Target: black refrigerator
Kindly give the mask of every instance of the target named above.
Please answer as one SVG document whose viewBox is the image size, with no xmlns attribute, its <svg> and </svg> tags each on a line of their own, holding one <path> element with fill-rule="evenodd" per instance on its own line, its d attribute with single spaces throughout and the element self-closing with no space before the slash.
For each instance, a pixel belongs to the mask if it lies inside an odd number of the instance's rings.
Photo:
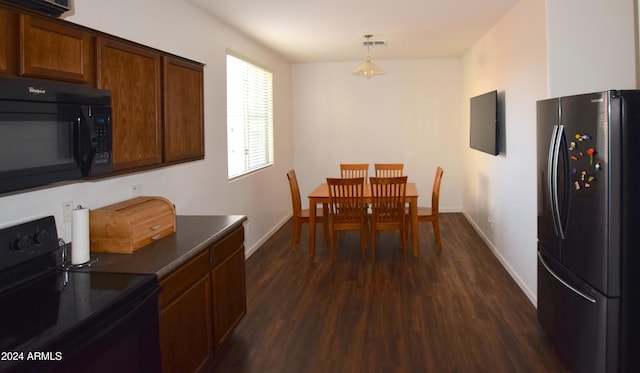
<svg viewBox="0 0 640 373">
<path fill-rule="evenodd" d="M 640 91 L 610 91 L 537 101 L 538 264 L 537 314 L 539 322 L 565 365 L 573 372 L 623 372 L 640 371 L 640 252 Z"/>
</svg>

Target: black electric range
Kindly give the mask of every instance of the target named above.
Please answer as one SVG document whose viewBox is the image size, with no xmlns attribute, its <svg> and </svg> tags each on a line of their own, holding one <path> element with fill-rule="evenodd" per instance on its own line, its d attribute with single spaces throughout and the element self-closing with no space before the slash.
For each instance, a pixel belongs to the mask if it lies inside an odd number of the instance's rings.
<svg viewBox="0 0 640 373">
<path fill-rule="evenodd" d="M 157 299 L 160 289 L 156 275 L 111 273 L 65 270 L 61 264 L 60 253 L 54 218 L 49 217 L 0 230 L 0 372 L 15 371 L 133 372 L 151 372 L 160 371 L 160 359 L 158 329 L 158 310 Z"/>
</svg>

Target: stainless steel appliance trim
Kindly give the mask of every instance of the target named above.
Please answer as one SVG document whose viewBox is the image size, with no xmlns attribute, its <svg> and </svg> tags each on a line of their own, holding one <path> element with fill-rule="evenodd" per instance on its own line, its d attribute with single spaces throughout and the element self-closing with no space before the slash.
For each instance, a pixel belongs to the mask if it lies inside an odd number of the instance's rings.
<svg viewBox="0 0 640 373">
<path fill-rule="evenodd" d="M 556 231 L 563 240 L 565 237 L 564 226 L 563 228 L 560 213 L 560 209 L 558 197 L 558 166 L 560 149 L 562 141 L 561 141 L 564 135 L 564 126 L 561 124 L 557 125 L 558 129 L 556 132 L 556 138 L 554 143 L 553 158 L 554 156 L 552 168 L 553 168 L 552 185 L 553 189 L 552 194 L 552 209 L 554 220 L 554 224 L 557 228 L 556 227 Z"/>
<path fill-rule="evenodd" d="M 566 287 L 572 291 L 586 300 L 590 302 L 595 304 L 596 300 L 588 295 L 578 290 L 559 277 L 555 272 L 553 272 L 544 260 L 539 250 L 538 252 L 538 257 L 540 261 L 547 271 L 549 273 L 557 280 Z"/>
<path fill-rule="evenodd" d="M 556 216 L 554 208 L 554 192 L 557 192 L 557 190 L 554 186 L 554 177 L 553 179 L 554 171 L 553 166 L 555 157 L 554 156 L 554 152 L 555 144 L 557 136 L 558 129 L 558 125 L 554 125 L 550 141 L 549 142 L 548 160 L 547 169 L 548 198 L 552 215 L 553 225 L 556 235 L 559 235 L 558 226 L 556 220 Z"/>
</svg>

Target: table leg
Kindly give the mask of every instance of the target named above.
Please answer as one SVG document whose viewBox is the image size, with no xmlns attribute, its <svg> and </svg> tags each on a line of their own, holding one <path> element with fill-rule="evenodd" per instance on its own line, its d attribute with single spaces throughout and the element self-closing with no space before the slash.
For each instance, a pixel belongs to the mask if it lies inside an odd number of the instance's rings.
<svg viewBox="0 0 640 373">
<path fill-rule="evenodd" d="M 411 227 L 413 246 L 413 253 L 414 257 L 418 257 L 419 253 L 418 230 L 417 202 L 417 198 L 412 198 L 410 203 L 411 223 Z"/>
<path fill-rule="evenodd" d="M 316 228 L 315 230 L 316 216 L 316 204 L 315 200 L 310 198 L 309 201 L 309 254 L 312 258 L 315 254 L 315 234 Z"/>
</svg>

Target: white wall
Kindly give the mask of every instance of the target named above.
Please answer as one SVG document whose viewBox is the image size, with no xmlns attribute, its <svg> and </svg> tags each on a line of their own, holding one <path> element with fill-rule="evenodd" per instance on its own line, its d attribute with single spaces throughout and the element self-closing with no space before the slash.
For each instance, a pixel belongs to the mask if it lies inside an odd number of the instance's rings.
<svg viewBox="0 0 640 373">
<path fill-rule="evenodd" d="M 536 160 L 535 101 L 551 97 L 612 89 L 635 88 L 636 53 L 633 0 L 600 1 L 596 0 L 522 0 L 465 54 L 463 60 L 465 105 L 469 97 L 494 89 L 504 92 L 506 115 L 506 151 L 495 158 L 469 150 L 465 154 L 463 205 L 464 212 L 532 302 L 537 304 L 536 248 L 537 224 L 535 164 Z"/>
<path fill-rule="evenodd" d="M 549 77 L 549 96 L 553 97 L 594 92 L 612 89 L 634 89 L 636 85 L 636 38 L 634 0 L 547 0 L 547 38 Z"/>
<path fill-rule="evenodd" d="M 421 205 L 429 206 L 435 169 L 440 164 L 445 170 L 441 194 L 441 211 L 461 211 L 461 193 L 462 171 L 459 157 L 464 152 L 465 136 L 462 123 L 460 59 L 412 60 L 377 60 L 373 61 L 386 70 L 388 74 L 368 80 L 350 74 L 361 61 L 332 63 L 300 64 L 293 65 L 293 129 L 294 161 L 304 205 L 308 204 L 305 196 L 328 176 L 339 176 L 339 163 L 369 163 L 371 176 L 374 163 L 401 162 L 405 163 L 405 173 L 418 185 Z"/>
<path fill-rule="evenodd" d="M 496 157 L 466 148 L 464 152 L 463 211 L 529 298 L 535 305 L 536 283 L 536 238 L 537 234 L 536 205 L 536 158 L 535 101 L 546 97 L 546 56 L 544 3 L 537 0 L 522 0 L 477 43 L 464 55 L 462 61 L 464 81 L 463 105 L 465 131 L 468 135 L 469 111 L 469 98 L 495 89 L 504 100 L 504 122 L 506 146 Z"/>
<path fill-rule="evenodd" d="M 291 79 L 290 64 L 280 57 L 230 29 L 184 1 L 162 0 L 113 0 L 102 2 L 74 1 L 74 13 L 66 20 L 204 63 L 205 63 L 205 160 L 96 182 L 87 182 L 0 197 L 0 225 L 8 225 L 35 217 L 53 214 L 56 218 L 59 236 L 70 241 L 70 224 L 62 221 L 62 202 L 69 201 L 93 208 L 129 198 L 131 185 L 142 184 L 144 195 L 160 195 L 169 198 L 176 206 L 178 214 L 241 214 L 249 216 L 249 224 L 246 239 L 247 252 L 251 253 L 291 213 L 290 196 L 285 174 L 293 165 L 291 141 Z M 226 50 L 228 46 L 271 69 L 274 73 L 275 129 L 276 149 L 274 166 L 231 182 L 227 178 L 226 153 Z"/>
</svg>

